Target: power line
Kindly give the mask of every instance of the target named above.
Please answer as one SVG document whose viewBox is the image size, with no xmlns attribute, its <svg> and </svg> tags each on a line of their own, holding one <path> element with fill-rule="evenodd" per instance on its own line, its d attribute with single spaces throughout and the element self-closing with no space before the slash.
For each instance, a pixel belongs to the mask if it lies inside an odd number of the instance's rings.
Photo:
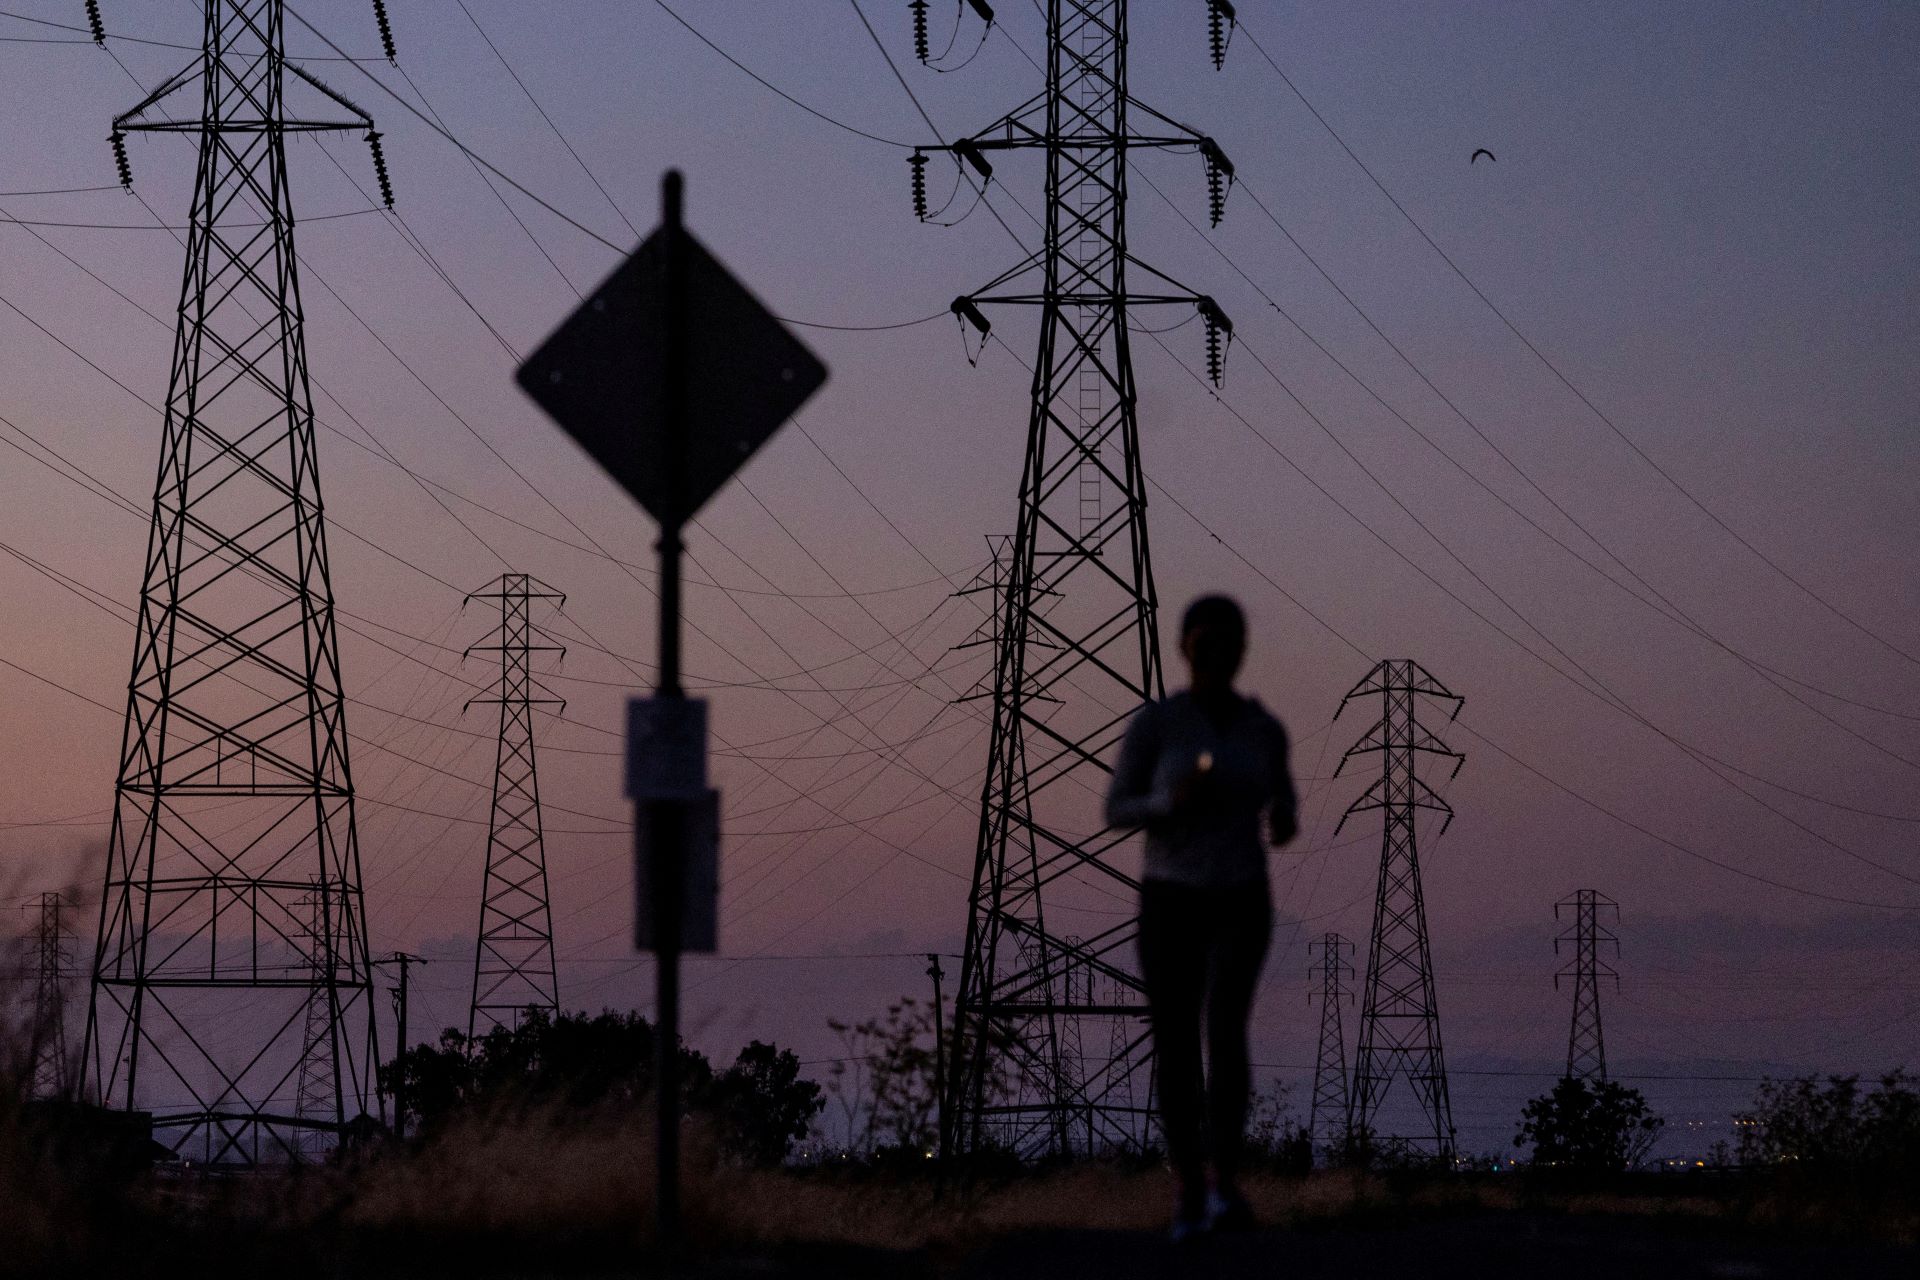
<svg viewBox="0 0 1920 1280">
<path fill-rule="evenodd" d="M 1895 878 L 1920 883 L 1919 879 L 1864 855 L 1799 821 L 1720 772 L 1709 763 L 1718 759 L 1671 734 L 1634 709 L 1588 668 L 1547 637 L 1432 531 L 1345 446 L 1324 422 L 1296 396 L 1249 345 L 1247 349 L 1309 418 L 1442 549 L 1524 624 L 1528 626 L 1591 684 L 1583 683 L 1442 582 L 1291 459 L 1218 391 L 1206 385 L 1200 374 L 1183 364 L 1157 336 L 1154 341 L 1222 406 L 1286 464 L 1391 553 L 1485 625 L 1543 665 L 1605 705 L 1651 731 L 1693 759 L 1720 780 L 1778 818 L 1838 852 Z M 1915 763 L 1893 753 L 1902 763 Z"/>
<path fill-rule="evenodd" d="M 911 150 L 913 145 L 866 131 L 836 118 L 802 101 L 776 86 L 727 52 L 690 23 L 663 0 L 655 0 L 656 4 L 679 24 L 719 56 L 771 92 L 810 115 L 849 133 L 867 140 L 903 150 Z"/>
<path fill-rule="evenodd" d="M 1568 544 L 1500 493 L 1380 394 L 1299 321 L 1161 191 L 1151 178 L 1135 169 L 1139 177 L 1282 318 L 1387 413 L 1476 486 L 1544 538 L 1629 597 L 1743 663 L 1763 678 L 1778 677 L 1844 704 L 1898 719 L 1920 721 L 1919 715 L 1856 699 L 1792 676 L 1754 658 L 1714 633 L 1651 583 L 1592 530 L 1548 492 L 1471 417 L 1389 336 L 1276 216 L 1243 175 L 1235 183 L 1350 308 L 1439 399 L 1527 485 L 1652 596 L 1650 600 Z M 1852 730 L 1783 688 L 1785 695 L 1847 733 Z"/>
<path fill-rule="evenodd" d="M 1920 656 L 1903 648 L 1827 599 L 1748 540 L 1659 462 L 1610 417 L 1543 352 L 1448 254 L 1331 125 L 1242 22 L 1239 28 L 1279 78 L 1349 158 L 1448 267 L 1547 370 L 1644 463 L 1733 540 L 1778 575 L 1837 618 L 1909 662 L 1920 666 Z"/>
</svg>

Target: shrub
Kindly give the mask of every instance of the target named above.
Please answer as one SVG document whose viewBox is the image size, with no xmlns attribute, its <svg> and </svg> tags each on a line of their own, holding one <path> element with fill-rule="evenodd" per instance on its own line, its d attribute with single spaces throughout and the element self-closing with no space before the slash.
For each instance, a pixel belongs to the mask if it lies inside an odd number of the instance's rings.
<svg viewBox="0 0 1920 1280">
<path fill-rule="evenodd" d="M 1621 1172 L 1638 1164 L 1653 1144 L 1665 1122 L 1651 1111 L 1640 1092 L 1611 1081 L 1590 1082 L 1569 1077 L 1561 1079 L 1550 1093 L 1526 1103 L 1514 1146 L 1532 1145 L 1535 1166 L 1590 1172 Z"/>
<path fill-rule="evenodd" d="M 473 1040 L 449 1027 L 436 1045 L 413 1046 L 381 1068 L 381 1083 L 391 1096 L 402 1085 L 409 1120 L 428 1133 L 480 1112 L 537 1109 L 585 1115 L 640 1107 L 653 1095 L 655 1030 L 647 1020 L 634 1013 L 559 1014 L 530 1009 L 516 1028 L 498 1027 Z M 704 1055 L 683 1045 L 679 1048 L 682 1108 L 712 1121 L 728 1154 L 755 1163 L 780 1163 L 807 1132 L 824 1103 L 819 1085 L 799 1078 L 799 1062 L 793 1053 L 756 1040 L 740 1052 L 732 1066 L 718 1072 Z"/>
<path fill-rule="evenodd" d="M 1811 1077 L 1762 1081 L 1751 1110 L 1734 1117 L 1739 1134 L 1737 1156 L 1742 1164 L 1753 1166 L 1798 1165 L 1816 1169 L 1852 1169 L 1910 1180 L 1920 1175 L 1920 1082 L 1901 1069 L 1885 1075 L 1871 1091 L 1862 1091 L 1858 1076 Z"/>
</svg>

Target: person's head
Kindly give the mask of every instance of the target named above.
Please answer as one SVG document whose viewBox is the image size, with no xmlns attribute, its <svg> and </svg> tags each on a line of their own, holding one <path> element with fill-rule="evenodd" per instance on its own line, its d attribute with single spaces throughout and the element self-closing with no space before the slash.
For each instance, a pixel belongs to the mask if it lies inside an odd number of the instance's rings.
<svg viewBox="0 0 1920 1280">
<path fill-rule="evenodd" d="M 1247 627 L 1244 612 L 1232 598 L 1217 594 L 1200 597 L 1188 606 L 1182 618 L 1180 648 L 1190 668 L 1192 688 L 1203 692 L 1229 689 L 1244 657 Z"/>
</svg>

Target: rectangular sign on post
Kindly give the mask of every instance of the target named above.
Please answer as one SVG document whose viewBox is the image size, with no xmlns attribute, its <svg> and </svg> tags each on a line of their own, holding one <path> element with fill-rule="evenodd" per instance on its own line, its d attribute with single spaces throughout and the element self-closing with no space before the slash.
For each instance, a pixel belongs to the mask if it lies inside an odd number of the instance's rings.
<svg viewBox="0 0 1920 1280">
<path fill-rule="evenodd" d="M 654 864 L 649 834 L 658 828 L 653 816 L 656 806 L 677 806 L 680 810 L 680 884 L 679 945 L 681 951 L 708 954 L 718 952 L 717 923 L 719 831 L 719 791 L 710 788 L 695 796 L 646 798 L 636 801 L 636 907 L 634 937 L 636 950 L 657 950 L 654 934 L 655 895 L 651 872 Z"/>
<path fill-rule="evenodd" d="M 667 851 L 678 862 L 679 898 L 679 947 L 687 952 L 710 953 L 718 951 L 717 924 L 719 828 L 719 793 L 707 785 L 707 703 L 703 698 L 630 698 L 628 705 L 627 794 L 636 801 L 635 850 L 635 948 L 656 950 L 653 832 L 663 829 L 657 819 L 662 805 L 679 809 L 679 821 L 667 825 L 681 834 L 679 849 Z"/>
<path fill-rule="evenodd" d="M 707 701 L 682 697 L 635 697 L 628 700 L 626 795 L 637 800 L 696 797 L 707 790 Z"/>
<path fill-rule="evenodd" d="M 517 370 L 520 386 L 660 524 L 660 645 L 658 697 L 630 702 L 627 786 L 636 808 L 637 945 L 656 955 L 656 1237 L 663 1255 L 672 1257 L 677 1243 L 679 1136 L 679 952 L 717 950 L 718 794 L 706 785 L 704 703 L 684 699 L 680 678 L 681 529 L 734 473 L 825 381 L 826 368 L 684 228 L 682 176 L 671 170 L 662 181 L 663 224 Z"/>
</svg>

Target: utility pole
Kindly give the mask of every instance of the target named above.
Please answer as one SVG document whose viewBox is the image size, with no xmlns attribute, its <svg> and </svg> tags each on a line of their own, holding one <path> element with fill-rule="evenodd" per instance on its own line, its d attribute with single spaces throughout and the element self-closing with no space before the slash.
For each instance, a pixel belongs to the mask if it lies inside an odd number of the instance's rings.
<svg viewBox="0 0 1920 1280">
<path fill-rule="evenodd" d="M 388 956 L 374 961 L 376 967 L 395 966 L 398 970 L 397 983 L 389 989 L 396 1016 L 396 1051 L 393 1087 L 394 1111 L 393 1133 L 398 1140 L 406 1137 L 407 1097 L 404 1056 L 410 1047 L 409 1030 L 409 1001 L 410 967 L 415 964 L 425 965 L 429 962 L 422 957 L 396 950 Z"/>
<path fill-rule="evenodd" d="M 984 308 L 1002 305 L 1038 310 L 1039 336 L 1014 533 L 999 567 L 991 684 L 975 696 L 992 702 L 991 728 L 955 1013 L 942 1149 L 951 1158 L 992 1146 L 1028 1157 L 1070 1154 L 1076 1126 L 1095 1150 L 1138 1151 L 1151 1140 L 1152 1055 L 1135 955 L 1137 923 L 1131 912 L 1077 941 L 1051 926 L 1047 912 L 1106 911 L 1137 900 L 1137 880 L 1121 863 L 1136 830 L 1106 828 L 1098 810 L 1111 755 L 1135 710 L 1164 693 L 1129 324 L 1137 308 L 1168 307 L 1202 317 L 1213 378 L 1230 326 L 1216 304 L 1134 259 L 1127 240 L 1128 156 L 1143 149 L 1185 151 L 1202 158 L 1216 222 L 1232 167 L 1215 143 L 1138 103 L 1129 94 L 1127 0 L 1046 0 L 1046 84 L 1036 96 L 975 135 L 915 151 L 912 168 L 915 212 L 927 219 L 926 168 L 932 152 L 950 156 L 959 182 L 988 184 L 1008 153 L 1037 152 L 1045 167 L 1045 203 L 1041 246 L 979 290 L 952 302 L 954 314 L 985 340 L 992 327 Z M 1065 1045 L 1100 1045 L 1103 1062 L 1069 1063 Z M 989 1081 L 1007 1080 L 1006 1096 L 990 1096 Z M 1144 291 L 1129 285 L 1130 271 L 1147 277 Z"/>
<path fill-rule="evenodd" d="M 499 707 L 499 730 L 468 1030 L 469 1041 L 499 1026 L 515 1028 L 530 1010 L 558 1015 L 557 981 L 532 716 L 536 707 L 565 708 L 564 700 L 547 693 L 531 671 L 534 653 L 564 653 L 532 619 L 536 602 L 561 607 L 566 597 L 525 573 L 507 573 L 467 599 L 499 601 L 500 623 L 491 640 L 466 651 L 498 654 L 499 673 L 493 694 L 469 701 Z"/>
<path fill-rule="evenodd" d="M 1570 926 L 1554 940 L 1555 954 L 1560 954 L 1562 942 L 1573 944 L 1573 960 L 1555 973 L 1555 989 L 1559 989 L 1562 977 L 1573 979 L 1573 1004 L 1565 1078 L 1600 1084 L 1608 1080 L 1599 995 L 1599 978 L 1608 977 L 1618 986 L 1618 972 L 1600 958 L 1601 948 L 1611 946 L 1616 959 L 1620 951 L 1617 935 L 1600 921 L 1607 912 L 1618 923 L 1618 904 L 1596 890 L 1582 889 L 1555 904 L 1555 920 L 1562 920 L 1564 911 L 1573 917 Z"/>
<path fill-rule="evenodd" d="M 935 1027 L 935 1075 L 934 1080 L 935 1100 L 938 1122 L 944 1127 L 946 1065 L 946 1047 L 944 1025 L 944 1000 L 942 983 L 945 975 L 940 956 L 936 953 L 928 953 L 928 967 L 926 971 L 933 984 L 933 1011 Z"/>
<path fill-rule="evenodd" d="M 284 1103 L 306 1052 L 304 1006 L 316 993 L 326 1011 L 323 1131 L 336 1139 L 365 1114 L 378 1060 L 344 697 L 305 342 L 286 151 L 289 136 L 338 131 L 364 134 L 387 202 L 391 191 L 370 116 L 285 57 L 283 0 L 204 0 L 199 56 L 114 122 L 111 139 L 123 183 L 132 184 L 125 137 L 138 133 L 188 133 L 199 145 L 183 284 L 141 593 L 83 1056 L 84 1090 L 90 1102 L 156 1111 L 155 1134 L 179 1155 L 216 1167 L 299 1160 L 307 1124 Z M 313 964 L 301 904 L 318 881 L 324 912 Z M 162 116 L 162 103 L 197 84 L 201 110 L 188 120 Z M 285 99 L 290 88 L 313 109 L 296 111 Z"/>
<path fill-rule="evenodd" d="M 66 1099 L 72 1095 L 72 1064 L 65 1020 L 66 984 L 73 974 L 72 939 L 65 922 L 63 897 L 58 891 L 41 894 L 37 935 L 37 976 L 30 1034 L 30 1096 L 39 1099 Z"/>
<path fill-rule="evenodd" d="M 1343 757 L 1335 777 L 1358 755 L 1379 754 L 1381 776 L 1347 810 L 1340 823 L 1367 810 L 1383 813 L 1383 838 L 1348 1126 L 1352 1141 L 1369 1147 L 1400 1146 L 1445 1162 L 1454 1154 L 1454 1136 L 1417 849 L 1417 815 L 1423 809 L 1443 816 L 1442 832 L 1454 814 L 1443 798 L 1420 777 L 1417 757 L 1428 753 L 1451 761 L 1454 775 L 1464 760 L 1420 724 L 1419 707 L 1430 702 L 1451 703 L 1454 717 L 1463 703 L 1414 660 L 1380 661 L 1342 700 L 1340 712 L 1356 699 L 1379 698 L 1381 717 Z M 1381 1108 L 1395 1080 L 1405 1077 L 1423 1116 L 1423 1128 L 1409 1133 L 1377 1133 Z"/>
<path fill-rule="evenodd" d="M 1308 947 L 1317 953 L 1317 961 L 1309 970 L 1309 977 L 1318 979 L 1318 998 L 1322 1006 L 1318 1050 L 1308 1133 L 1318 1151 L 1329 1154 L 1346 1151 L 1352 1144 L 1346 1127 L 1351 1119 L 1342 1008 L 1353 997 L 1345 982 L 1354 972 L 1343 956 L 1353 951 L 1353 944 L 1337 932 L 1329 931 Z M 1317 994 L 1310 989 L 1309 1001 Z"/>
</svg>

